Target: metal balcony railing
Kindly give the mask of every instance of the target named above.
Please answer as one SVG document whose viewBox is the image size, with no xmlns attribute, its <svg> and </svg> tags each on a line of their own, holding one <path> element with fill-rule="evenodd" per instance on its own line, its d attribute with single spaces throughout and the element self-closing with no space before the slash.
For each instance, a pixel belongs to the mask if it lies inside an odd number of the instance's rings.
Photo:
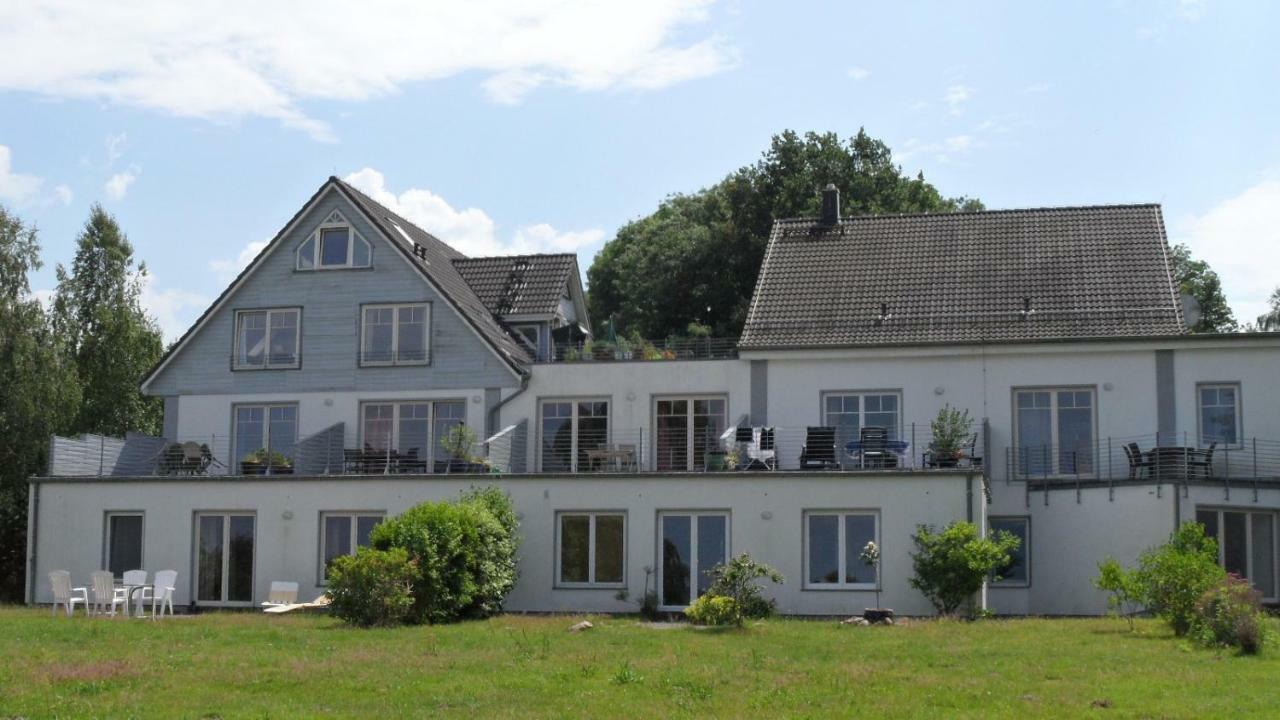
<svg viewBox="0 0 1280 720">
<path fill-rule="evenodd" d="M 627 339 L 620 339 L 615 342 L 600 340 L 591 340 L 575 344 L 557 344 L 545 361 L 554 363 L 573 362 L 690 360 L 721 359 L 737 359 L 737 338 L 672 338 L 665 340 L 635 342 Z"/>
<path fill-rule="evenodd" d="M 1008 480 L 1053 483 L 1118 482 L 1161 483 L 1211 482 L 1236 479 L 1280 479 L 1280 441 L 1256 438 L 1230 439 L 1201 438 L 1186 432 L 1106 437 L 1070 444 L 1028 444 L 1003 448 L 1006 476 Z"/>
</svg>

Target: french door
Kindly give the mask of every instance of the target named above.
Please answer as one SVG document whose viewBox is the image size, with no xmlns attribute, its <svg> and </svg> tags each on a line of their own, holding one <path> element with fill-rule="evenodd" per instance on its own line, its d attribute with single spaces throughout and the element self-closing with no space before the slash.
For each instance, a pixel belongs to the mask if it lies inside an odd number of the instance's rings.
<svg viewBox="0 0 1280 720">
<path fill-rule="evenodd" d="M 1278 556 L 1276 514 L 1270 511 L 1261 512 L 1238 509 L 1197 508 L 1195 519 L 1206 527 L 1206 535 L 1218 542 L 1219 563 L 1225 570 L 1248 580 L 1262 595 L 1264 601 L 1274 602 L 1280 594 L 1277 589 L 1277 577 L 1280 573 L 1280 567 L 1277 563 Z"/>
<path fill-rule="evenodd" d="M 727 400 L 722 397 L 690 397 L 686 398 L 663 398 L 655 401 L 655 438 L 656 468 L 660 471 L 690 471 L 700 469 L 704 466 L 704 457 L 707 451 L 718 447 L 718 439 L 727 427 Z"/>
<path fill-rule="evenodd" d="M 659 527 L 659 557 L 657 581 L 660 607 L 665 610 L 678 610 L 686 607 L 709 589 L 712 581 L 711 569 L 727 561 L 729 550 L 729 515 L 725 512 L 660 512 L 658 517 Z"/>
<path fill-rule="evenodd" d="M 196 601 L 201 604 L 212 605 L 251 604 L 254 598 L 254 564 L 256 517 L 251 513 L 199 513 L 196 517 Z"/>
</svg>

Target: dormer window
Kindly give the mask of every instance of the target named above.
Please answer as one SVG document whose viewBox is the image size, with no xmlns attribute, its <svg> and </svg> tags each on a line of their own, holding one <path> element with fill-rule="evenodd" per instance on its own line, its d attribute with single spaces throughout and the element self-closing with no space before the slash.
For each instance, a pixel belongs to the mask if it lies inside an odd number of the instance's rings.
<svg viewBox="0 0 1280 720">
<path fill-rule="evenodd" d="M 369 243 L 359 235 L 338 211 L 334 211 L 297 249 L 297 270 L 320 270 L 369 267 L 371 252 Z"/>
</svg>

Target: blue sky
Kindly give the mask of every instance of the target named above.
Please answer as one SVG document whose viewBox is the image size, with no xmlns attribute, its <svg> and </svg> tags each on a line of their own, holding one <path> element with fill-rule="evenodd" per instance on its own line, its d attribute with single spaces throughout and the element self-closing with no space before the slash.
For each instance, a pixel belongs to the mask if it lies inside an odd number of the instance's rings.
<svg viewBox="0 0 1280 720">
<path fill-rule="evenodd" d="M 32 280 L 37 291 L 53 287 L 52 264 L 70 260 L 75 235 L 96 200 L 117 216 L 152 273 L 146 302 L 173 339 L 330 174 L 347 177 L 467 253 L 576 250 L 584 266 L 621 224 L 651 211 L 667 193 L 697 190 L 758 157 L 772 134 L 786 128 L 854 134 L 860 126 L 889 143 L 905 170 L 922 172 L 946 194 L 977 196 L 992 208 L 1126 202 L 1162 202 L 1171 241 L 1188 243 L 1223 275 L 1229 299 L 1242 320 L 1257 316 L 1280 275 L 1280 48 L 1273 38 L 1280 14 L 1275 3 L 1184 1 L 1057 3 L 653 2 L 641 4 L 574 2 L 368 3 L 354 15 L 349 3 L 315 0 L 298 7 L 238 1 L 190 8 L 140 1 L 127 8 L 67 1 L 0 7 L 0 47 L 10 48 L 0 69 L 0 203 L 39 226 L 48 266 Z"/>
</svg>

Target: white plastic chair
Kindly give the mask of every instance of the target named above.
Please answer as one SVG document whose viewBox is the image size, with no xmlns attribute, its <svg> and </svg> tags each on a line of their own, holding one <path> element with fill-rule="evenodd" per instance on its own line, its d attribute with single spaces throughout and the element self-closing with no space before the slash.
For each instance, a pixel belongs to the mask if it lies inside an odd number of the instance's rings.
<svg viewBox="0 0 1280 720">
<path fill-rule="evenodd" d="M 84 605 L 86 616 L 89 616 L 89 602 L 88 589 L 84 587 L 71 588 L 71 580 L 69 571 L 62 570 L 49 572 L 54 600 L 51 610 L 51 616 L 56 617 L 57 608 L 60 603 L 64 606 L 67 616 L 72 618 L 75 604 L 79 603 Z"/>
<path fill-rule="evenodd" d="M 177 571 L 169 570 L 155 572 L 154 590 L 151 596 L 152 604 L 152 617 L 155 618 L 163 615 L 164 608 L 168 606 L 169 616 L 173 616 L 173 597 L 176 586 Z M 157 606 L 160 610 L 157 615 Z"/>
<path fill-rule="evenodd" d="M 147 584 L 147 579 L 148 573 L 144 570 L 130 570 L 124 572 L 122 577 L 123 585 L 130 589 L 129 586 L 142 586 Z M 151 591 L 148 587 L 141 590 L 133 590 L 133 595 L 126 599 L 136 601 L 137 609 L 137 614 L 141 616 L 144 605 L 143 603 L 151 599 Z M 128 611 L 128 607 L 126 607 L 126 614 Z"/>
<path fill-rule="evenodd" d="M 298 586 L 298 582 L 272 581 L 267 601 L 261 604 L 265 607 L 293 604 L 297 604 Z"/>
<path fill-rule="evenodd" d="M 113 572 L 105 571 L 97 571 L 91 574 L 92 584 L 92 602 L 95 615 L 104 612 L 103 608 L 110 607 L 109 615 L 116 616 L 116 605 L 124 605 L 127 613 L 127 601 L 124 589 L 115 587 Z"/>
</svg>

